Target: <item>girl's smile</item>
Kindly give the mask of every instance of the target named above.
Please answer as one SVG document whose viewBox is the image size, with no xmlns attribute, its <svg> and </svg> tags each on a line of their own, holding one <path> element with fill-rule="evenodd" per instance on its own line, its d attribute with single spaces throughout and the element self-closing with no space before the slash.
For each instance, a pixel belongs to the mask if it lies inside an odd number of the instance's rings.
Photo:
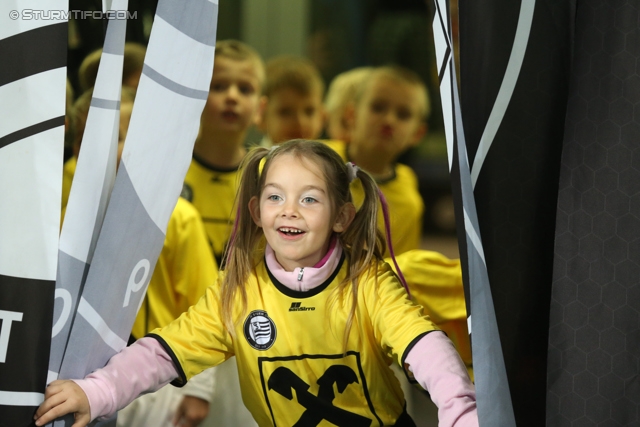
<svg viewBox="0 0 640 427">
<path fill-rule="evenodd" d="M 305 232 L 301 230 L 296 228 L 286 227 L 282 227 L 278 229 L 279 233 L 283 235 L 281 236 L 286 239 L 296 239 L 302 236 Z"/>
</svg>

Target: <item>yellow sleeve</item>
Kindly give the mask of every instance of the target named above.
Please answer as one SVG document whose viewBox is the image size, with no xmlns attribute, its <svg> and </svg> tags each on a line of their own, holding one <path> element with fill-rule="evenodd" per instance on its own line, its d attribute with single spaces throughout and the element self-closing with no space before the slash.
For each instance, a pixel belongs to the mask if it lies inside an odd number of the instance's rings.
<svg viewBox="0 0 640 427">
<path fill-rule="evenodd" d="M 373 327 L 376 339 L 389 356 L 395 355 L 399 361 L 403 360 L 406 350 L 410 348 L 418 337 L 434 330 L 438 330 L 437 326 L 424 314 L 421 307 L 410 301 L 405 290 L 400 283 L 396 275 L 386 263 L 380 263 L 378 267 L 377 286 L 371 278 L 360 286 L 365 285 L 365 299 L 368 311 Z"/>
<path fill-rule="evenodd" d="M 173 385 L 183 385 L 191 378 L 206 369 L 222 363 L 234 354 L 232 338 L 224 326 L 222 320 L 222 313 L 220 301 L 220 280 L 218 279 L 214 285 L 207 288 L 205 295 L 185 313 L 165 327 L 154 330 L 148 335 L 157 339 L 172 357 L 180 376 Z"/>
<path fill-rule="evenodd" d="M 439 253 L 425 250 L 413 250 L 402 254 L 396 257 L 399 266 L 408 284 L 413 300 L 418 304 L 424 307 L 425 311 L 439 328 L 446 332 L 458 351 L 470 374 L 473 379 L 471 348 L 467 324 L 467 315 L 460 259 L 450 259 Z M 391 263 L 390 259 L 386 260 Z"/>
</svg>

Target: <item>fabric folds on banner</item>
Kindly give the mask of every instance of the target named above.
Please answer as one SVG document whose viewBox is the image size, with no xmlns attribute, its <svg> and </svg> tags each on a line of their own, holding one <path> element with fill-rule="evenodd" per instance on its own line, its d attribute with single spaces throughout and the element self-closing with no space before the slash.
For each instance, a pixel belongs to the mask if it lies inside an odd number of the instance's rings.
<svg viewBox="0 0 640 427">
<path fill-rule="evenodd" d="M 79 156 L 60 237 L 54 320 L 49 368 L 48 383 L 57 378 L 82 289 L 84 285 L 115 178 L 119 124 L 119 110 L 126 25 L 126 20 L 109 20 L 104 45 L 83 137 Z M 113 0 L 111 10 L 126 10 L 128 0 Z"/>
<path fill-rule="evenodd" d="M 461 108 L 478 216 L 479 233 L 482 237 L 486 264 L 516 424 L 520 426 L 541 426 L 545 423 L 548 322 L 553 264 L 553 250 L 557 185 L 568 89 L 572 36 L 573 2 L 488 0 L 480 2 L 460 2 L 460 62 Z"/>
<path fill-rule="evenodd" d="M 46 383 L 48 356 L 50 346 L 60 213 L 65 108 L 67 20 L 27 18 L 22 11 L 42 9 L 42 2 L 7 0 L 0 4 L 0 136 L 0 426 L 25 426 L 31 424 L 34 411 L 44 398 L 43 391 Z M 67 0 L 53 0 L 46 3 L 47 9 L 67 10 Z"/>
<path fill-rule="evenodd" d="M 495 314 L 491 290 L 480 233 L 466 146 L 458 93 L 455 64 L 453 58 L 452 42 L 448 0 L 436 0 L 433 24 L 436 55 L 440 78 L 441 96 L 453 186 L 460 236 L 460 244 L 466 295 L 468 300 L 467 308 L 469 329 L 471 335 L 478 416 L 481 426 L 516 427 Z"/>
<path fill-rule="evenodd" d="M 158 256 L 162 248 L 168 221 L 181 191 L 183 180 L 191 160 L 193 145 L 198 131 L 201 113 L 208 95 L 213 66 L 218 6 L 217 1 L 199 0 L 180 2 L 161 0 L 158 5 L 129 127 L 122 159 L 80 300 L 60 372 L 60 378 L 80 378 L 97 368 L 104 366 L 110 357 L 125 346 Z M 72 422 L 68 417 L 65 425 L 70 426 Z M 55 425 L 63 425 L 62 421 L 56 421 Z"/>
</svg>

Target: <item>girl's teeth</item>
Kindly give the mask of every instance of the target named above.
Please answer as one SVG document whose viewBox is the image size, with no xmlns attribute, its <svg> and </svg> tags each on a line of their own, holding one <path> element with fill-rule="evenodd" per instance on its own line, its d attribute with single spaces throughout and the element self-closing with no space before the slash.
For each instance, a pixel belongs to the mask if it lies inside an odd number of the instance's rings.
<svg viewBox="0 0 640 427">
<path fill-rule="evenodd" d="M 301 231 L 296 229 L 282 228 L 281 227 L 280 231 L 287 234 L 299 234 L 303 232 Z"/>
</svg>

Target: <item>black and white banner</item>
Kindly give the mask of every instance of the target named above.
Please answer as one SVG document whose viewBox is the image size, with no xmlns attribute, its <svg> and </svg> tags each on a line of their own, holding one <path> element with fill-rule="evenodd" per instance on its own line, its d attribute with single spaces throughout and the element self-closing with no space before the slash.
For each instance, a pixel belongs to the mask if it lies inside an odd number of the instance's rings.
<svg viewBox="0 0 640 427">
<path fill-rule="evenodd" d="M 93 255 L 115 179 L 119 125 L 119 112 L 126 26 L 126 19 L 111 19 L 108 24 L 103 49 L 74 177 L 60 237 L 54 320 L 49 368 L 48 383 L 57 379 L 78 304 L 78 298 L 82 291 Z M 112 0 L 111 11 L 127 11 L 127 0 Z"/>
<path fill-rule="evenodd" d="M 550 288 L 553 265 L 554 223 L 560 155 L 566 104 L 571 51 L 571 2 L 490 0 L 482 3 L 463 2 L 460 6 L 461 107 L 480 226 L 502 350 L 516 424 L 520 426 L 540 426 L 545 424 L 547 350 Z"/>
<path fill-rule="evenodd" d="M 193 145 L 198 131 L 201 112 L 207 99 L 213 66 L 218 6 L 217 1 L 199 0 L 180 2 L 160 0 L 156 13 L 121 162 L 96 246 L 60 370 L 60 378 L 78 378 L 106 364 L 109 358 L 125 346 L 134 320 L 164 241 L 167 224 L 181 190 L 183 180 L 191 160 Z M 62 421 L 56 421 L 55 425 L 62 425 Z"/>
<path fill-rule="evenodd" d="M 42 401 L 47 377 L 58 247 L 63 153 L 66 76 L 67 18 L 49 19 L 23 13 L 41 9 L 42 2 L 22 0 L 5 0 L 0 3 L 0 326 L 0 426 L 26 426 L 32 423 L 35 409 Z M 68 10 L 67 0 L 51 0 L 46 3 L 47 9 Z"/>
<path fill-rule="evenodd" d="M 433 27 L 437 62 L 440 79 L 441 96 L 450 167 L 452 177 L 458 223 L 461 257 L 463 261 L 465 292 L 467 299 L 468 327 L 471 336 L 478 415 L 481 426 L 496 426 L 515 427 L 515 422 L 496 318 L 476 209 L 471 172 L 470 168 L 460 107 L 453 51 L 453 43 L 451 31 L 451 21 L 448 0 L 436 0 Z"/>
</svg>

